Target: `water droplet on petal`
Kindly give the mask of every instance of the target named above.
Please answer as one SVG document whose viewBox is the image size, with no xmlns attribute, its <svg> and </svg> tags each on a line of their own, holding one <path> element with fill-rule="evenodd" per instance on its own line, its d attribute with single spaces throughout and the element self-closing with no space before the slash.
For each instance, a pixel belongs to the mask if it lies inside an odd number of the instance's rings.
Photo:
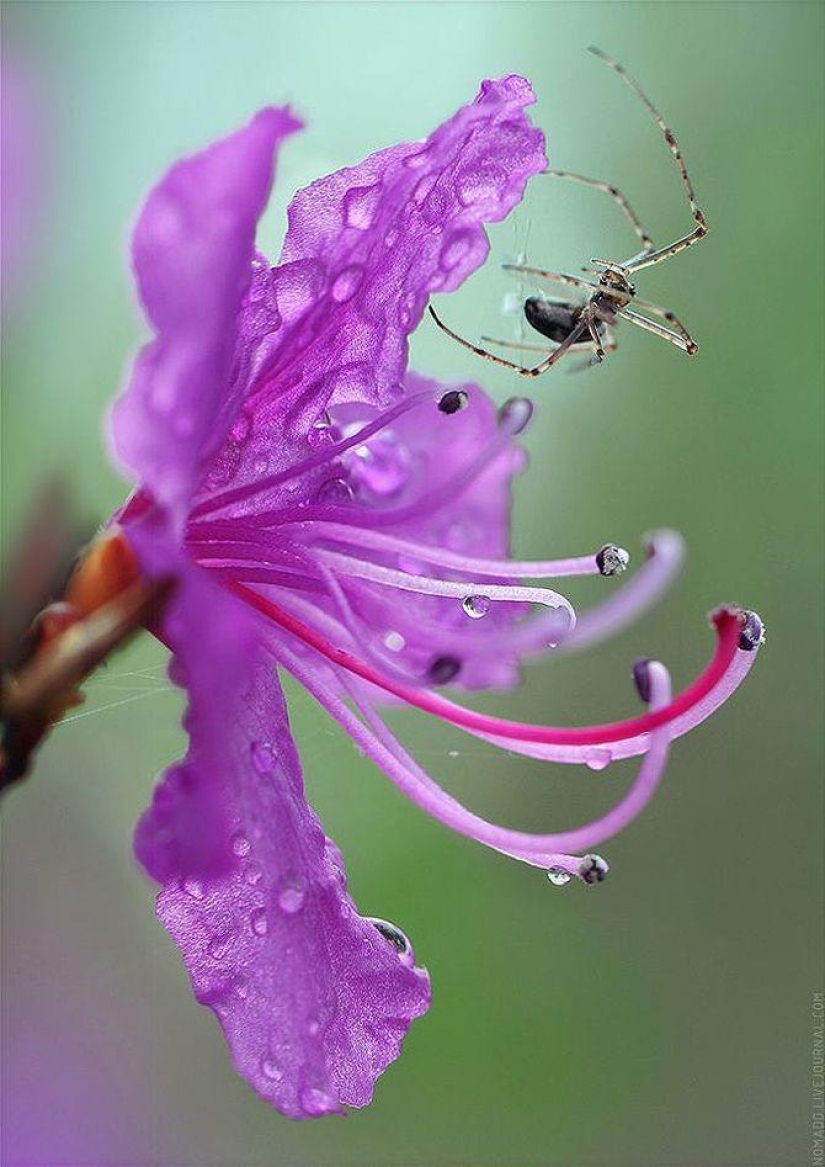
<svg viewBox="0 0 825 1167">
<path fill-rule="evenodd" d="M 337 439 L 336 430 L 328 413 L 325 411 L 312 425 L 307 434 L 307 442 L 313 448 L 334 443 Z"/>
<path fill-rule="evenodd" d="M 472 619 L 480 619 L 486 616 L 490 609 L 490 602 L 489 598 L 483 595 L 468 595 L 462 602 L 462 607 L 466 615 Z"/>
<path fill-rule="evenodd" d="M 251 845 L 249 839 L 241 833 L 238 833 L 233 836 L 232 843 L 232 849 L 234 854 L 239 857 L 243 857 L 249 853 Z"/>
<path fill-rule="evenodd" d="M 374 437 L 367 443 L 357 446 L 346 454 L 344 460 L 353 482 L 379 497 L 390 497 L 400 492 L 408 482 L 412 456 L 407 446 L 389 432 Z"/>
<path fill-rule="evenodd" d="M 406 645 L 406 641 L 402 634 L 397 631 L 390 631 L 384 635 L 383 642 L 387 649 L 395 653 L 401 652 Z"/>
<path fill-rule="evenodd" d="M 381 918 L 365 917 L 387 941 L 395 948 L 404 964 L 411 967 L 414 963 L 414 954 L 412 946 L 407 936 L 395 925 Z"/>
<path fill-rule="evenodd" d="M 275 755 L 272 747 L 269 743 L 253 742 L 250 747 L 250 754 L 254 768 L 260 776 L 265 776 L 272 773 L 275 767 Z"/>
<path fill-rule="evenodd" d="M 183 890 L 191 897 L 197 900 L 203 899 L 205 894 L 203 884 L 198 879 L 188 878 L 183 881 Z"/>
<path fill-rule="evenodd" d="M 385 247 L 390 248 L 394 247 L 398 240 L 399 236 L 399 232 L 398 228 L 393 226 L 385 233 L 383 241 Z"/>
<path fill-rule="evenodd" d="M 589 769 L 597 772 L 603 770 L 609 766 L 613 759 L 611 751 L 605 748 L 595 747 L 586 752 L 584 759 Z"/>
<path fill-rule="evenodd" d="M 361 265 L 354 264 L 344 268 L 334 280 L 331 291 L 333 299 L 340 303 L 345 303 L 355 294 L 363 278 L 364 270 Z"/>
<path fill-rule="evenodd" d="M 412 193 L 412 201 L 420 206 L 430 194 L 434 187 L 438 176 L 434 173 L 428 173 L 423 176 L 416 185 Z"/>
<path fill-rule="evenodd" d="M 278 905 L 283 912 L 289 915 L 297 914 L 304 905 L 306 897 L 306 890 L 302 881 L 294 881 L 283 887 L 278 896 Z"/>
<path fill-rule="evenodd" d="M 571 881 L 572 877 L 569 872 L 561 868 L 551 867 L 546 873 L 549 881 L 555 886 L 565 886 Z"/>
<path fill-rule="evenodd" d="M 261 867 L 257 863 L 251 862 L 244 867 L 244 878 L 247 883 L 253 886 L 260 882 L 263 874 Z"/>
<path fill-rule="evenodd" d="M 222 960 L 228 953 L 233 941 L 234 935 L 233 931 L 228 931 L 213 937 L 209 942 L 207 948 L 209 955 L 216 960 Z"/>
<path fill-rule="evenodd" d="M 473 242 L 472 237 L 469 233 L 461 231 L 446 240 L 441 253 L 441 263 L 449 270 L 453 269 L 463 260 L 470 250 Z"/>
<path fill-rule="evenodd" d="M 312 1087 L 305 1087 L 300 1092 L 299 1101 L 305 1113 L 310 1116 L 319 1116 L 337 1109 L 335 1101 L 323 1090 Z"/>
<path fill-rule="evenodd" d="M 283 1073 L 276 1061 L 270 1057 L 264 1057 L 261 1062 L 261 1070 L 266 1078 L 273 1082 L 277 1082 L 283 1077 Z"/>
<path fill-rule="evenodd" d="M 340 476 L 328 480 L 321 485 L 316 494 L 316 502 L 325 505 L 344 505 L 351 502 L 354 497 L 352 487 L 348 481 Z"/>
<path fill-rule="evenodd" d="M 307 1028 L 307 1032 L 310 1037 L 313 1038 L 319 1035 L 321 1027 L 320 1023 L 317 1018 L 311 1018 L 308 1023 Z"/>
<path fill-rule="evenodd" d="M 382 188 L 378 183 L 371 186 L 354 187 L 348 190 L 344 197 L 344 211 L 346 225 L 364 230 L 370 227 L 381 198 Z"/>
<path fill-rule="evenodd" d="M 259 908 L 252 911 L 249 918 L 250 926 L 254 934 L 258 936 L 263 936 L 267 934 L 269 927 L 265 908 Z"/>
</svg>

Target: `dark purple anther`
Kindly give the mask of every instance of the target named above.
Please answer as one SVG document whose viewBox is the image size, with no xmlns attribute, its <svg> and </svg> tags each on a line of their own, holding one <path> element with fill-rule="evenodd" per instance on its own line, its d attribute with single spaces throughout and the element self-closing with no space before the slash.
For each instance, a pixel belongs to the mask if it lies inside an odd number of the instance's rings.
<svg viewBox="0 0 825 1167">
<path fill-rule="evenodd" d="M 433 660 L 427 672 L 427 680 L 434 685 L 444 685 L 453 680 L 461 670 L 461 663 L 457 658 L 450 656 L 439 656 Z"/>
<path fill-rule="evenodd" d="M 651 662 L 648 658 L 641 658 L 634 663 L 632 670 L 632 674 L 635 686 L 641 699 L 645 704 L 649 704 L 651 696 L 651 692 L 650 671 L 649 667 Z"/>
<path fill-rule="evenodd" d="M 740 614 L 741 628 L 738 643 L 739 650 L 751 652 L 763 644 L 765 639 L 764 626 L 759 616 L 754 612 L 745 610 Z"/>
<path fill-rule="evenodd" d="M 440 399 L 438 403 L 438 409 L 443 413 L 449 415 L 456 413 L 464 409 L 468 403 L 468 394 L 462 390 L 451 390 L 444 394 Z"/>
</svg>

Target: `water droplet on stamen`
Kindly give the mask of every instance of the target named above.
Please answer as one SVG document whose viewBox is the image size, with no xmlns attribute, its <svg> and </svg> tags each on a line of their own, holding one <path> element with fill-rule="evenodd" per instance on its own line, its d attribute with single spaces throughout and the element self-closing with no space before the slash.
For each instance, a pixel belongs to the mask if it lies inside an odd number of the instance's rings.
<svg viewBox="0 0 825 1167">
<path fill-rule="evenodd" d="M 452 415 L 464 409 L 468 403 L 468 394 L 462 390 L 450 390 L 441 397 L 438 403 L 438 410 L 447 415 Z"/>
<path fill-rule="evenodd" d="M 740 633 L 738 641 L 738 648 L 743 651 L 751 652 L 765 643 L 765 632 L 762 620 L 754 611 L 744 610 L 740 614 Z"/>
<path fill-rule="evenodd" d="M 472 619 L 480 619 L 486 616 L 490 609 L 490 602 L 489 598 L 483 595 L 468 595 L 462 602 L 462 607 L 466 615 Z"/>
<path fill-rule="evenodd" d="M 609 866 L 603 858 L 596 854 L 587 854 L 581 859 L 579 867 L 579 877 L 585 884 L 590 885 L 603 882 L 609 873 Z"/>
<path fill-rule="evenodd" d="M 572 875 L 564 869 L 556 867 L 551 867 L 546 873 L 549 881 L 555 886 L 561 887 L 566 885 L 572 880 Z"/>
<path fill-rule="evenodd" d="M 588 768 L 596 772 L 602 771 L 609 766 L 613 759 L 611 751 L 605 748 L 596 747 L 587 751 L 584 758 L 585 762 Z"/>
<path fill-rule="evenodd" d="M 630 561 L 630 555 L 625 549 L 613 544 L 605 544 L 596 554 L 595 559 L 597 567 L 601 575 L 606 577 L 618 575 L 625 571 Z"/>
</svg>

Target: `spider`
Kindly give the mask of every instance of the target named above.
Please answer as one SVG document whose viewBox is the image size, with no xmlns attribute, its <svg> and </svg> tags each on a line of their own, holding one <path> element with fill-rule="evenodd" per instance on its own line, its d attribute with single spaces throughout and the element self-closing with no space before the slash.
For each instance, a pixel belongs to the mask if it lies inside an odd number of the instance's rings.
<svg viewBox="0 0 825 1167">
<path fill-rule="evenodd" d="M 453 339 L 476 354 L 525 376 L 538 376 L 551 368 L 568 352 L 589 354 L 587 365 L 602 362 L 606 352 L 616 349 L 614 328 L 619 320 L 625 320 L 675 345 L 690 356 L 698 352 L 698 345 L 674 314 L 652 303 L 637 299 L 631 276 L 684 250 L 706 235 L 709 228 L 704 214 L 697 204 L 685 162 L 672 132 L 633 76 L 619 63 L 600 49 L 590 45 L 589 51 L 601 59 L 623 79 L 647 108 L 661 130 L 681 175 L 695 224 L 693 230 L 665 247 L 657 247 L 626 199 L 616 186 L 566 171 L 549 169 L 543 173 L 603 191 L 615 201 L 633 228 L 641 244 L 641 251 L 623 263 L 593 257 L 584 271 L 598 276 L 598 282 L 520 264 L 504 264 L 504 270 L 531 276 L 568 287 L 587 289 L 587 299 L 583 302 L 550 299 L 542 296 L 529 296 L 524 303 L 524 315 L 530 326 L 557 346 L 547 355 L 547 346 L 482 337 L 483 341 L 497 346 L 545 353 L 545 358 L 534 367 L 521 366 L 471 343 L 450 329 L 430 306 L 429 311 L 438 326 Z M 667 323 L 661 324 L 629 308 L 631 301 L 644 312 Z"/>
</svg>

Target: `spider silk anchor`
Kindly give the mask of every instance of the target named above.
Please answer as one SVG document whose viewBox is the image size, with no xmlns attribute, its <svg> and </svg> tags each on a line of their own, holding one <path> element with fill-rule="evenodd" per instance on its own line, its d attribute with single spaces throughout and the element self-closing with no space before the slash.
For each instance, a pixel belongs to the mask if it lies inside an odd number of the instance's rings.
<svg viewBox="0 0 825 1167">
<path fill-rule="evenodd" d="M 533 295 L 524 300 L 523 312 L 529 326 L 556 346 L 548 353 L 548 346 L 483 337 L 481 341 L 498 347 L 546 354 L 533 368 L 520 365 L 470 342 L 449 328 L 430 305 L 429 312 L 436 323 L 448 336 L 477 355 L 525 376 L 535 377 L 549 370 L 568 353 L 586 354 L 586 366 L 601 362 L 606 353 L 616 350 L 615 328 L 620 320 L 627 321 L 693 355 L 699 347 L 675 314 L 653 303 L 638 299 L 631 277 L 643 269 L 663 261 L 690 247 L 709 232 L 705 215 L 697 205 L 687 167 L 673 133 L 635 79 L 621 64 L 593 45 L 588 50 L 601 59 L 623 79 L 649 111 L 662 132 L 679 171 L 695 224 L 691 231 L 666 246 L 657 248 L 625 196 L 613 185 L 567 171 L 550 168 L 543 173 L 603 191 L 614 200 L 635 231 L 642 249 L 630 259 L 619 262 L 594 257 L 584 271 L 598 277 L 597 281 L 520 264 L 503 264 L 504 270 L 579 290 L 587 299 L 576 301 Z"/>
</svg>

